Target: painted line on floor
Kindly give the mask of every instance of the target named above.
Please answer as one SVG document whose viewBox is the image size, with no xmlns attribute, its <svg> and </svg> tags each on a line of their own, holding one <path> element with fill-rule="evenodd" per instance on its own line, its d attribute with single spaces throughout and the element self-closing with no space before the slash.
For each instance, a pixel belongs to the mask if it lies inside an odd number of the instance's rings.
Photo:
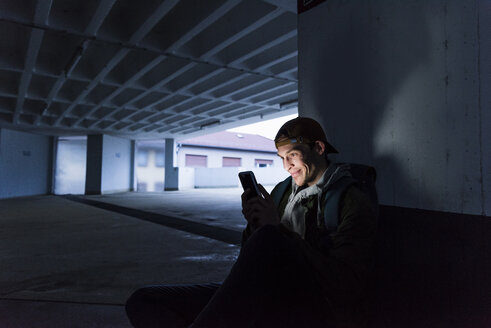
<svg viewBox="0 0 491 328">
<path fill-rule="evenodd" d="M 155 223 L 178 230 L 202 236 L 224 242 L 228 244 L 240 245 L 242 236 L 242 233 L 238 231 L 208 225 L 180 218 L 173 217 L 156 213 L 126 207 L 89 199 L 83 197 L 71 195 L 63 195 L 62 197 L 69 200 L 81 203 L 103 209 Z"/>
</svg>

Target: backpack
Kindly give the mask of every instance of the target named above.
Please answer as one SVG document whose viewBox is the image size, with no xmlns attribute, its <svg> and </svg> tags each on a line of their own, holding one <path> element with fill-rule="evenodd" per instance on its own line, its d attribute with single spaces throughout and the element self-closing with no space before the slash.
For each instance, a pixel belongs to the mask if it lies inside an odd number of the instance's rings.
<svg viewBox="0 0 491 328">
<path fill-rule="evenodd" d="M 337 230 L 339 215 L 339 204 L 342 196 L 348 187 L 354 185 L 368 196 L 374 210 L 376 218 L 378 215 L 378 198 L 375 186 L 376 176 L 376 171 L 373 167 L 361 164 L 355 164 L 349 163 L 348 171 L 351 173 L 351 177 L 349 176 L 341 178 L 332 185 L 323 197 L 324 209 L 324 222 L 329 231 L 333 232 Z M 277 189 L 272 196 L 275 203 L 278 207 L 286 191 L 292 183 L 292 177 L 290 176 L 278 184 Z M 347 163 L 340 163 L 337 165 L 342 165 Z"/>
</svg>

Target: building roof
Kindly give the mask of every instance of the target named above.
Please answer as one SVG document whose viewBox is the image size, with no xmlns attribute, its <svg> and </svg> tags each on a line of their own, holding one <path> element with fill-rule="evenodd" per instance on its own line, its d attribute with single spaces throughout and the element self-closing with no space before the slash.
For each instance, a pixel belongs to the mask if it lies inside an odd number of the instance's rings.
<svg viewBox="0 0 491 328">
<path fill-rule="evenodd" d="M 247 150 L 252 151 L 276 152 L 274 141 L 265 137 L 258 135 L 223 131 L 192 138 L 180 141 L 180 144 L 188 146 L 194 146 L 218 148 Z"/>
</svg>

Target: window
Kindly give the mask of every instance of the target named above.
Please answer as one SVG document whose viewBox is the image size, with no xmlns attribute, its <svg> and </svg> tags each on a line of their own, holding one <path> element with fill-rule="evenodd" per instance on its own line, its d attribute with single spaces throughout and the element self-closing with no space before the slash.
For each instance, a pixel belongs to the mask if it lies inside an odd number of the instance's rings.
<svg viewBox="0 0 491 328">
<path fill-rule="evenodd" d="M 142 167 L 146 167 L 148 164 L 148 151 L 146 150 L 138 150 L 137 157 L 138 166 Z"/>
<path fill-rule="evenodd" d="M 156 167 L 165 167 L 165 156 L 164 151 L 158 150 L 155 154 L 155 163 Z"/>
<path fill-rule="evenodd" d="M 156 182 L 154 185 L 155 191 L 163 191 L 164 189 L 164 183 L 162 182 Z"/>
<path fill-rule="evenodd" d="M 185 166 L 188 167 L 207 167 L 207 156 L 205 155 L 196 155 L 186 154 L 185 159 Z"/>
<path fill-rule="evenodd" d="M 241 165 L 241 158 L 229 157 L 223 157 L 222 162 L 222 167 L 240 167 Z"/>
<path fill-rule="evenodd" d="M 273 166 L 273 160 L 261 159 L 255 159 L 255 167 L 269 167 Z"/>
<path fill-rule="evenodd" d="M 137 192 L 146 192 L 147 190 L 147 184 L 144 182 L 138 182 L 137 185 Z"/>
</svg>

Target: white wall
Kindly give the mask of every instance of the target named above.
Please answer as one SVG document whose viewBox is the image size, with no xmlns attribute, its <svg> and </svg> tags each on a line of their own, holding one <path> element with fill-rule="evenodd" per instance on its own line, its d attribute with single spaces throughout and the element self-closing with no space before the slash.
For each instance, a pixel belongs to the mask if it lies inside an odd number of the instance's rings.
<svg viewBox="0 0 491 328">
<path fill-rule="evenodd" d="M 282 170 L 282 163 L 280 158 L 274 153 L 263 153 L 246 151 L 222 149 L 215 149 L 202 147 L 182 146 L 177 153 L 177 162 L 179 168 L 185 167 L 185 154 L 204 155 L 208 155 L 208 166 L 206 167 L 213 168 L 222 167 L 222 157 L 238 157 L 242 158 L 242 167 L 247 168 L 254 168 L 255 163 L 255 159 L 266 159 L 273 160 L 273 166 Z"/>
<path fill-rule="evenodd" d="M 238 187 L 238 173 L 239 171 L 237 167 L 222 167 L 220 168 L 195 168 L 195 182 L 194 184 L 196 188 L 223 187 Z"/>
<path fill-rule="evenodd" d="M 187 189 L 196 187 L 200 188 L 209 187 L 220 187 L 241 186 L 238 177 L 238 172 L 250 170 L 254 172 L 258 183 L 265 185 L 274 185 L 286 178 L 288 174 L 283 168 L 282 160 L 274 153 L 265 153 L 235 150 L 205 148 L 201 147 L 182 146 L 177 155 L 177 161 L 179 168 L 179 189 Z M 185 166 L 185 154 L 203 155 L 207 155 L 208 159 L 207 168 L 190 168 Z M 234 157 L 242 158 L 241 167 L 235 168 L 224 168 L 222 173 L 222 157 Z M 255 159 L 264 159 L 273 161 L 273 166 L 264 168 L 255 168 Z"/>
<path fill-rule="evenodd" d="M 223 168 L 185 168 L 194 171 L 190 176 L 194 176 L 194 183 L 191 187 L 201 188 L 218 187 L 237 187 L 241 186 L 238 176 L 238 172 L 249 170 L 253 171 L 258 183 L 264 186 L 273 186 L 282 181 L 290 175 L 282 169 L 270 167 L 260 168 L 228 167 Z M 185 187 L 180 185 L 180 189 L 184 189 Z M 190 183 L 187 181 L 183 183 Z"/>
<path fill-rule="evenodd" d="M 178 178 L 179 190 L 196 188 L 195 187 L 195 168 L 187 167 L 179 167 L 178 176 Z"/>
<path fill-rule="evenodd" d="M 104 134 L 103 139 L 102 178 L 101 187 L 101 193 L 106 193 L 128 191 L 132 188 L 133 183 L 132 178 L 132 144 L 131 140 L 105 135 Z"/>
<path fill-rule="evenodd" d="M 54 191 L 55 194 L 84 194 L 85 190 L 86 167 L 87 151 L 87 138 L 60 138 L 57 143 L 56 152 L 55 186 Z"/>
<path fill-rule="evenodd" d="M 51 178 L 51 157 L 52 139 L 47 136 L 28 133 L 4 129 L 0 129 L 0 198 L 46 194 L 50 192 Z"/>
<path fill-rule="evenodd" d="M 338 160 L 375 165 L 378 172 L 377 186 L 382 204 L 462 213 L 491 215 L 491 169 L 490 132 L 486 132 L 491 124 L 490 105 L 491 48 L 489 39 L 491 11 L 489 1 L 463 0 L 417 0 L 397 1 L 389 0 L 355 1 L 329 0 L 299 16 L 299 115 L 313 117 L 322 123 L 330 140 L 339 151 Z"/>
</svg>

